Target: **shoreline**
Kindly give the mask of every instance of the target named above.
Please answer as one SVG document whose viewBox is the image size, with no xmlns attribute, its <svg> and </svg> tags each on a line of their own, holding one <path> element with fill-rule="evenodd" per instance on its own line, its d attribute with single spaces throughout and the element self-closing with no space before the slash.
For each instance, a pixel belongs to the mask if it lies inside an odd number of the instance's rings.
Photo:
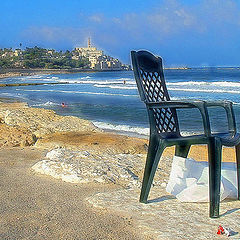
<svg viewBox="0 0 240 240">
<path fill-rule="evenodd" d="M 85 69 L 0 69 L 0 82 L 2 78 L 3 79 L 11 77 L 30 76 L 37 75 L 41 74 L 39 75 L 45 74 L 43 75 L 52 74 L 66 74 L 79 73 L 98 72 L 104 72 L 123 71 L 127 71 L 125 70 L 103 70 Z"/>
<path fill-rule="evenodd" d="M 22 144 L 17 136 L 21 136 L 26 135 L 26 140 L 30 146 L 44 147 L 49 148 L 48 140 L 51 144 L 50 150 L 58 146 L 74 148 L 92 148 L 100 153 L 106 144 L 110 147 L 113 145 L 113 152 L 118 152 L 122 151 L 127 152 L 137 152 L 141 153 L 146 151 L 144 146 L 147 144 L 147 140 L 129 136 L 117 134 L 115 131 L 108 132 L 98 128 L 90 121 L 73 116 L 62 116 L 57 114 L 52 110 L 41 108 L 28 107 L 28 104 L 16 100 L 11 98 L 2 98 L 0 101 L 0 119 L 1 127 L 7 132 L 2 132 L 2 138 L 7 138 L 0 141 L 0 148 L 2 141 L 2 146 L 14 146 L 14 144 L 17 146 Z M 71 136 L 72 141 L 68 141 Z M 14 133 L 17 134 L 15 139 Z M 80 144 L 77 142 L 81 140 Z"/>
<path fill-rule="evenodd" d="M 111 138 L 115 146 L 115 150 L 118 149 L 117 144 L 114 140 L 126 139 L 131 141 L 131 146 L 128 148 L 135 146 L 140 153 L 147 154 L 148 136 L 143 135 L 135 133 L 114 130 L 108 129 L 102 129 L 95 126 L 91 121 L 83 119 L 73 116 L 63 116 L 59 115 L 54 111 L 39 107 L 29 107 L 27 103 L 22 102 L 17 99 L 13 98 L 9 98 L 0 98 L 0 123 L 4 123 L 4 113 L 12 109 L 20 111 L 19 119 L 16 120 L 14 114 L 10 120 L 10 125 L 12 125 L 11 121 L 13 121 L 20 130 L 23 126 L 23 129 L 29 128 L 24 121 L 28 122 L 32 120 L 35 121 L 36 116 L 40 117 L 41 121 L 45 120 L 43 119 L 44 115 L 50 122 L 43 123 L 42 129 L 35 129 L 38 135 L 40 131 L 39 140 L 45 146 L 47 146 L 47 141 L 59 140 L 59 144 L 69 144 L 70 147 L 77 148 L 78 143 L 70 144 L 68 138 L 71 136 L 77 141 L 76 135 L 73 133 L 83 132 L 86 134 L 90 134 L 95 132 L 104 134 L 103 139 L 98 139 L 98 141 L 104 140 L 103 141 L 102 145 L 107 144 L 104 139 Z M 192 158 L 198 161 L 208 161 L 207 157 L 208 155 L 207 145 L 193 145 L 190 150 L 189 154 L 189 158 Z M 225 162 L 231 162 L 235 161 L 235 152 L 234 148 L 230 147 L 223 147 L 223 156 L 222 160 Z M 174 155 L 174 147 L 169 147 L 164 150 L 163 156 L 169 157 Z M 94 135 L 92 140 L 86 139 L 86 141 L 90 141 L 89 143 L 85 142 L 85 146 L 86 148 L 88 143 L 91 148 L 94 140 Z M 57 126 L 60 123 L 55 123 L 55 121 L 61 121 L 62 127 Z M 61 138 L 61 133 L 65 134 L 66 141 L 63 136 L 63 138 Z M 65 129 L 64 121 L 66 121 L 67 128 Z M 32 113 L 34 111 L 33 117 L 28 115 Z M 53 123 L 53 129 L 48 129 L 49 125 L 51 128 Z M 78 130 L 73 124 L 77 124 Z M 126 150 L 129 146 L 125 146 Z M 24 114 L 29 114 L 25 117 Z M 122 146 L 121 150 L 125 149 Z M 131 151 L 134 152 L 133 148 Z M 133 144 L 136 142 L 136 145 Z M 53 146 L 50 147 L 53 149 Z"/>
<path fill-rule="evenodd" d="M 0 84 L 0 87 L 6 87 L 21 86 L 28 86 L 43 85 L 54 85 L 65 84 L 69 84 L 69 82 L 49 82 L 47 83 L 21 83 L 5 84 Z"/>
<path fill-rule="evenodd" d="M 148 140 L 110 133 L 97 128 L 89 121 L 75 117 L 57 115 L 54 111 L 41 108 L 31 108 L 25 103 L 9 99 L 5 102 L 0 102 L 0 134 L 2 138 L 0 142 L 0 153 L 5 157 L 4 166 L 9 172 L 14 168 L 20 166 L 21 173 L 12 174 L 14 179 L 19 175 L 22 182 L 22 189 L 26 188 L 27 178 L 21 179 L 21 175 L 31 178 L 38 182 L 44 179 L 58 192 L 58 190 L 74 192 L 78 189 L 91 189 L 92 184 L 98 185 L 100 190 L 92 190 L 91 195 L 83 194 L 82 203 L 95 211 L 106 211 L 116 216 L 122 216 L 127 217 L 135 223 L 133 226 L 141 236 L 151 239 L 200 239 L 204 236 L 214 238 L 220 219 L 209 219 L 208 213 L 209 203 L 191 203 L 181 202 L 169 194 L 165 190 L 171 168 L 171 164 L 174 153 L 174 147 L 165 150 L 157 172 L 154 179 L 154 185 L 151 190 L 149 204 L 143 204 L 138 201 L 145 162 Z M 220 220 L 232 227 L 236 231 L 240 231 L 237 220 L 239 216 L 239 211 L 234 211 L 230 214 L 231 209 L 237 209 L 239 201 L 225 201 L 220 203 L 221 216 Z M 199 161 L 207 161 L 207 146 L 197 145 L 191 148 L 189 156 Z M 234 148 L 223 148 L 223 161 L 233 161 Z M 27 152 L 31 152 L 38 151 L 47 155 L 36 158 L 31 157 L 30 161 L 22 157 Z M 46 205 L 51 204 L 51 190 L 44 201 Z M 8 151 L 9 147 L 16 153 L 15 157 L 9 156 Z M 26 199 L 32 199 L 28 196 L 35 195 L 35 190 L 30 193 L 26 193 Z M 60 199 L 64 202 L 69 202 L 69 196 L 65 196 Z M 199 227 L 206 230 L 199 236 Z M 10 142 L 8 146 L 3 144 L 5 140 Z M 82 206 L 77 206 L 75 210 L 80 211 Z M 70 199 L 75 204 L 75 195 Z M 62 217 L 62 208 L 57 211 Z M 24 211 L 30 211 L 28 204 Z M 42 182 L 43 190 L 47 182 Z M 107 189 L 103 192 L 100 187 Z M 16 200 L 16 205 L 21 204 Z M 4 186 L 6 192 L 8 187 Z M 77 189 L 71 191 L 72 187 Z M 76 230 L 72 230 L 75 235 Z M 5 136 L 3 131 L 5 128 Z M 177 228 L 173 228 L 176 224 Z"/>
</svg>

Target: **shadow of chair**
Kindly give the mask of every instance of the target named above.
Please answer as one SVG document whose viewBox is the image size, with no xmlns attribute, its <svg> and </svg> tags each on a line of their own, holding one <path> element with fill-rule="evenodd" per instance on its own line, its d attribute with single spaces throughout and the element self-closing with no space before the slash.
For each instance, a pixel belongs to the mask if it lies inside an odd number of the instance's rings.
<svg viewBox="0 0 240 240">
<path fill-rule="evenodd" d="M 147 51 L 131 51 L 132 64 L 135 78 L 141 99 L 146 105 L 149 118 L 150 128 L 150 132 L 149 145 L 144 174 L 140 198 L 140 202 L 146 203 L 154 176 L 161 156 L 165 148 L 171 146 L 176 146 L 174 155 L 186 158 L 190 149 L 191 145 L 200 144 L 208 144 L 209 174 L 209 182 L 210 218 L 219 218 L 220 191 L 221 171 L 222 146 L 236 146 L 237 171 L 238 185 L 238 200 L 240 200 L 239 188 L 240 184 L 240 136 L 236 131 L 236 126 L 232 103 L 228 101 L 221 101 L 211 102 L 198 100 L 186 101 L 171 101 L 167 90 L 163 72 L 162 59 L 153 55 Z M 200 112 L 204 128 L 204 133 L 200 135 L 183 136 L 180 134 L 179 121 L 176 109 L 182 108 L 196 108 Z M 228 121 L 228 133 L 211 133 L 209 116 L 207 107 L 222 107 L 225 109 Z"/>
</svg>

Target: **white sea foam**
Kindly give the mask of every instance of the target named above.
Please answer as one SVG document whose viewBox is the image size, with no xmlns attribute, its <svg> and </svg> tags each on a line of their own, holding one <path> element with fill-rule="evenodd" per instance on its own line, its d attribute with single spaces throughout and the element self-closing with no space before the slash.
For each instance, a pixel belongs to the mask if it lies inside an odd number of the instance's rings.
<svg viewBox="0 0 240 240">
<path fill-rule="evenodd" d="M 166 85 L 169 86 L 182 86 L 189 85 L 193 86 L 195 85 L 200 86 L 204 86 L 204 85 L 209 87 L 209 86 L 226 87 L 239 87 L 240 89 L 240 83 L 238 82 L 221 81 L 217 82 L 201 81 L 185 81 L 183 82 L 167 82 Z"/>
<path fill-rule="evenodd" d="M 120 132 L 125 132 L 126 134 L 127 135 L 136 134 L 138 135 L 149 136 L 150 132 L 150 131 L 149 127 L 139 127 L 127 125 L 115 124 L 103 122 L 96 121 L 92 121 L 93 124 L 100 129 L 109 130 Z M 185 131 L 181 131 L 181 135 L 184 136 L 194 135 L 201 134 L 201 132 Z"/>
<path fill-rule="evenodd" d="M 205 82 L 203 81 L 199 82 L 195 81 L 185 81 L 187 82 L 183 81 L 185 82 L 166 82 L 167 87 L 168 86 L 175 85 L 179 86 L 186 85 L 203 85 L 210 84 L 209 82 Z"/>
<path fill-rule="evenodd" d="M 25 79 L 39 79 L 47 76 L 43 75 L 34 75 L 32 76 L 24 76 Z"/>
<path fill-rule="evenodd" d="M 227 87 L 239 87 L 240 89 L 240 83 L 238 82 L 233 82 L 224 81 L 220 82 L 212 82 L 211 84 L 213 85 Z"/>
<path fill-rule="evenodd" d="M 61 82 L 65 82 L 74 83 L 89 84 L 119 84 L 119 81 L 108 81 L 94 80 L 90 80 L 74 79 L 71 80 L 67 79 L 62 79 L 58 81 Z"/>
<path fill-rule="evenodd" d="M 135 86 L 119 85 L 114 85 L 100 84 L 95 84 L 94 87 L 103 88 L 119 89 L 137 89 L 137 87 Z"/>
<path fill-rule="evenodd" d="M 114 96 L 132 97 L 138 97 L 138 95 L 119 94 L 108 93 L 96 92 L 88 92 L 72 91 L 56 90 L 47 89 L 49 90 L 30 89 L 32 90 L 28 89 L 16 89 L 17 91 L 34 92 L 56 92 L 63 93 L 80 94 L 97 95 Z"/>
<path fill-rule="evenodd" d="M 144 135 L 148 136 L 149 134 L 149 128 L 139 127 L 135 127 L 128 125 L 122 125 L 109 123 L 103 122 L 93 121 L 93 124 L 98 127 L 102 129 L 118 131 L 133 133 L 138 133 L 136 134 Z"/>
<path fill-rule="evenodd" d="M 123 80 L 128 81 L 133 81 L 133 78 L 118 78 L 117 80 L 121 81 L 125 81 Z"/>
<path fill-rule="evenodd" d="M 44 106 L 42 107 L 47 106 L 52 106 L 59 105 L 59 103 L 55 103 L 50 101 L 48 101 L 44 103 L 35 104 L 31 106 Z"/>
<path fill-rule="evenodd" d="M 193 92 L 201 92 L 216 93 L 226 93 L 235 94 L 239 94 L 239 90 L 235 90 L 221 89 L 208 89 L 192 88 L 168 88 L 168 90 L 175 91 Z"/>
<path fill-rule="evenodd" d="M 53 82 L 57 81 L 55 82 L 59 82 L 60 78 L 55 76 L 38 75 L 37 75 L 33 75 L 35 76 L 28 76 L 19 78 L 19 80 L 24 81 L 30 80 L 32 81 L 37 80 L 38 82 L 40 81 L 45 82 L 49 82 L 49 81 Z"/>
</svg>

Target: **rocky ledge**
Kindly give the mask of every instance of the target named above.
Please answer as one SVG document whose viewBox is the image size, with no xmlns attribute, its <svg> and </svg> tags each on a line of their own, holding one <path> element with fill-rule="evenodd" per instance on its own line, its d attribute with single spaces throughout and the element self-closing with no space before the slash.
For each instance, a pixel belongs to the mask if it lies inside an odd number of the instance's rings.
<svg viewBox="0 0 240 240">
<path fill-rule="evenodd" d="M 90 121 L 71 116 L 59 116 L 54 111 L 38 108 L 29 108 L 26 103 L 6 103 L 0 102 L 0 147 L 25 146 L 29 146 L 33 145 L 40 148 L 53 149 L 57 147 L 66 147 L 66 148 L 83 150 L 88 149 L 92 152 L 106 152 L 115 154 L 118 153 L 145 153 L 147 148 L 147 141 L 143 139 L 132 138 L 125 136 L 104 132 L 92 124 Z"/>
</svg>

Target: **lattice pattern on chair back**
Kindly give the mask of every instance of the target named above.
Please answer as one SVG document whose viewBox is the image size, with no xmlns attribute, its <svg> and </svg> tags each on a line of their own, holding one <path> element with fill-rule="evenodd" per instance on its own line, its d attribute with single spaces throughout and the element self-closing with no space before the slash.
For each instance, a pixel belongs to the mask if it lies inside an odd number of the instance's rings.
<svg viewBox="0 0 240 240">
<path fill-rule="evenodd" d="M 167 90 L 162 67 L 162 60 L 160 57 L 156 57 L 150 53 L 146 51 L 142 51 L 136 52 L 132 51 L 132 59 L 133 67 L 138 88 L 142 100 L 146 102 L 155 102 L 166 101 L 170 100 L 170 98 Z M 153 109 L 153 112 L 156 123 L 156 127 L 159 133 L 179 133 L 178 121 L 177 120 L 176 109 L 166 108 L 165 109 L 161 108 L 162 109 Z"/>
</svg>

